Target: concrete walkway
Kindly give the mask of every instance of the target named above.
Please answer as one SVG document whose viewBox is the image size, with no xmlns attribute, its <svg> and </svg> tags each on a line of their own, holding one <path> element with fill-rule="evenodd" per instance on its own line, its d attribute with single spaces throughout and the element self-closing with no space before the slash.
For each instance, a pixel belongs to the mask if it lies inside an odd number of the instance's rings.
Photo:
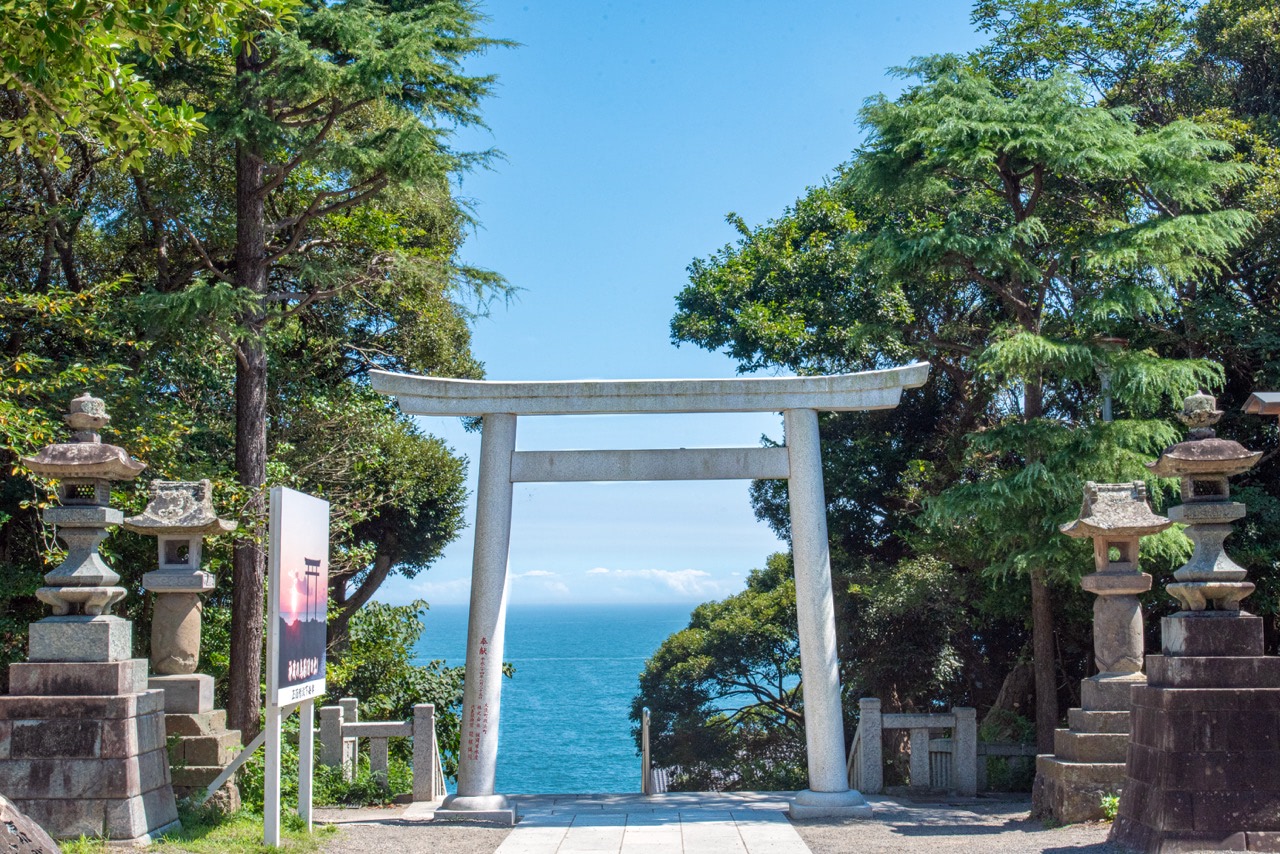
<svg viewBox="0 0 1280 854">
<path fill-rule="evenodd" d="M 784 813 L 788 793 L 745 793 L 671 793 L 649 796 L 637 794 L 513 796 L 522 818 L 494 854 L 709 854 L 809 854 L 809 850 Z"/>
</svg>

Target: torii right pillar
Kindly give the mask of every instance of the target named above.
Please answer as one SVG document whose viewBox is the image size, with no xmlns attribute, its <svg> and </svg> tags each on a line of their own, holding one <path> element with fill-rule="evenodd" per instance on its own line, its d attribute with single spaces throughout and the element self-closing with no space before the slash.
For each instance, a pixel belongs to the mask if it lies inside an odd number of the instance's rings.
<svg viewBox="0 0 1280 854">
<path fill-rule="evenodd" d="M 1159 476 L 1180 478 L 1183 504 L 1170 509 L 1168 518 L 1187 525 L 1185 532 L 1194 544 L 1194 554 L 1165 589 L 1181 603 L 1181 611 L 1162 620 L 1162 655 L 1147 656 L 1148 685 L 1132 688 L 1132 728 L 1119 814 L 1111 830 L 1111 841 L 1144 852 L 1179 852 L 1217 850 L 1280 852 L 1280 658 L 1263 655 L 1263 620 L 1241 610 L 1240 602 L 1255 589 L 1243 570 L 1226 555 L 1222 544 L 1247 508 L 1229 499 L 1228 478 L 1252 468 L 1261 456 L 1232 441 L 1216 438 L 1212 426 L 1222 417 L 1210 395 L 1194 395 L 1186 400 L 1181 418 L 1191 429 L 1189 440 L 1169 448 L 1150 468 Z"/>
</svg>

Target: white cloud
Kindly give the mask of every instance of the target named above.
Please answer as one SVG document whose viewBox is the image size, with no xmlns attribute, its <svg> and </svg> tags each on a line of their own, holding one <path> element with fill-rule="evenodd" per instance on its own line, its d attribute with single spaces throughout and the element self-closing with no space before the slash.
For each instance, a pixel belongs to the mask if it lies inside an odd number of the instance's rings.
<svg viewBox="0 0 1280 854">
<path fill-rule="evenodd" d="M 672 570 L 654 569 L 611 569 L 598 567 L 587 571 L 586 575 L 603 576 L 618 579 L 630 579 L 649 582 L 659 587 L 681 596 L 694 597 L 711 597 L 723 595 L 727 592 L 724 584 L 705 571 L 693 569 Z"/>
<path fill-rule="evenodd" d="M 545 570 L 533 570 L 523 573 L 511 573 L 511 579 L 534 578 L 554 578 L 559 577 L 558 573 Z"/>
<path fill-rule="evenodd" d="M 414 599 L 421 598 L 435 604 L 452 604 L 465 603 L 469 600 L 470 584 L 470 576 L 441 581 L 431 580 L 423 577 L 408 579 L 393 577 L 378 591 L 377 600 L 396 604 L 403 604 Z"/>
</svg>

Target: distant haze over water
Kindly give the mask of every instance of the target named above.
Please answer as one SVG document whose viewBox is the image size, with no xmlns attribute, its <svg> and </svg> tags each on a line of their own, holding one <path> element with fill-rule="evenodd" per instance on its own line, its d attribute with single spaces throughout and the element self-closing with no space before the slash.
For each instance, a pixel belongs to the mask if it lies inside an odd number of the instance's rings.
<svg viewBox="0 0 1280 854">
<path fill-rule="evenodd" d="M 630 708 L 645 661 L 669 635 L 687 626 L 694 604 L 620 605 L 568 605 L 516 605 L 508 608 L 505 659 L 516 667 L 515 678 L 504 681 L 499 734 L 500 740 L 496 788 L 504 794 L 639 792 L 640 762 L 631 733 Z M 425 633 L 416 649 L 418 664 L 442 658 L 452 665 L 464 663 L 467 607 L 456 605 L 436 605 L 424 617 Z"/>
</svg>

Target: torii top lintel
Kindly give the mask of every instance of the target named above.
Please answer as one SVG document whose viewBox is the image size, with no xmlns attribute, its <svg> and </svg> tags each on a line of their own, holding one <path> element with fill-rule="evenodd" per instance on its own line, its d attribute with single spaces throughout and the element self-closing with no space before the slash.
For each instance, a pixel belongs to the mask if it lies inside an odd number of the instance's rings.
<svg viewBox="0 0 1280 854">
<path fill-rule="evenodd" d="M 486 381 L 440 378 L 375 370 L 370 372 L 371 387 L 378 392 L 396 397 L 405 414 L 437 416 L 480 416 L 493 413 L 523 415 L 749 412 L 775 412 L 790 409 L 810 409 L 822 411 L 855 411 L 894 408 L 898 403 L 903 389 L 921 387 L 928 378 L 930 364 L 919 362 L 897 368 L 840 375 L 774 378 L 539 381 Z"/>
</svg>

